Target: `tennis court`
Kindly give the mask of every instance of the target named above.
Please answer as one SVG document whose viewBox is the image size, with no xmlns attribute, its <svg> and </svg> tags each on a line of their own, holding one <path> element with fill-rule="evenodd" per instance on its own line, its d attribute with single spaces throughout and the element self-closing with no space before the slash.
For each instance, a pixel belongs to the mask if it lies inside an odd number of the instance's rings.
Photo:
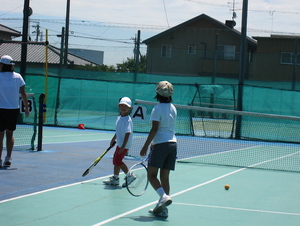
<svg viewBox="0 0 300 226">
<path fill-rule="evenodd" d="M 88 166 L 106 149 L 113 134 L 111 131 L 89 130 L 82 130 L 66 128 L 44 127 L 43 151 L 16 150 L 13 154 L 13 160 L 11 168 L 0 170 L 1 187 L 0 192 L 0 219 L 1 225 L 139 225 L 143 224 L 152 225 L 300 225 L 300 199 L 299 195 L 300 185 L 300 174 L 296 172 L 260 169 L 254 169 L 243 167 L 228 167 L 215 164 L 209 164 L 177 163 L 175 171 L 171 173 L 171 195 L 174 203 L 169 207 L 169 217 L 165 219 L 152 216 L 147 211 L 156 204 L 158 196 L 149 185 L 145 194 L 140 197 L 132 197 L 126 189 L 119 186 L 106 186 L 101 182 L 112 174 L 112 149 L 86 177 L 80 177 Z M 130 166 L 137 162 L 134 158 L 126 157 L 126 163 Z M 235 141 L 235 145 L 231 146 L 232 151 L 240 149 L 239 141 Z M 211 142 L 219 144 L 220 140 L 209 139 Z M 229 190 L 224 189 L 225 183 L 231 186 Z M 295 154 L 294 158 L 299 158 L 299 155 Z M 215 149 L 216 153 L 222 151 Z"/>
</svg>

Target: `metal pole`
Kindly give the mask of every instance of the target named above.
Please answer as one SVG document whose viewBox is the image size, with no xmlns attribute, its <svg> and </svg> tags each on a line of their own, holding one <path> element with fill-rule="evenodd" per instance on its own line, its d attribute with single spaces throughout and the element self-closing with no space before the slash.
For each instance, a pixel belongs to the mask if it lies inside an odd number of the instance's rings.
<svg viewBox="0 0 300 226">
<path fill-rule="evenodd" d="M 29 20 L 30 12 L 29 4 L 29 0 L 24 0 L 23 19 L 23 29 L 22 36 L 21 53 L 21 57 L 20 74 L 24 77 L 25 77 L 26 71 L 27 51 L 28 33 Z"/>
<path fill-rule="evenodd" d="M 64 67 L 63 66 L 64 56 L 64 38 L 65 34 L 64 27 L 62 27 L 61 40 L 60 55 L 60 68 Z"/>
<path fill-rule="evenodd" d="M 139 61 L 140 45 L 140 30 L 138 30 L 138 33 L 136 41 L 135 56 L 135 71 L 134 78 L 134 82 L 136 82 L 136 78 L 138 71 L 139 65 Z"/>
<path fill-rule="evenodd" d="M 39 98 L 39 111 L 38 116 L 39 114 L 38 127 L 38 140 L 37 151 L 42 151 L 42 146 L 43 130 L 43 123 L 44 119 L 43 121 L 44 112 L 46 111 L 44 103 L 45 94 L 41 94 Z"/>
<path fill-rule="evenodd" d="M 243 111 L 243 90 L 245 75 L 246 70 L 245 69 L 246 50 L 247 40 L 247 24 L 248 4 L 248 0 L 243 0 L 242 19 L 241 39 L 240 52 L 240 56 L 239 77 L 238 89 L 237 106 L 237 110 L 242 111 Z M 241 136 L 241 132 L 242 116 L 238 114 L 237 119 L 236 129 L 235 138 L 240 140 Z"/>
<path fill-rule="evenodd" d="M 298 51 L 298 40 L 296 37 L 295 41 L 294 54 L 294 59 L 293 57 L 294 62 L 292 63 L 294 63 L 293 68 L 293 77 L 292 86 L 292 90 L 295 90 L 296 86 L 297 72 Z"/>
<path fill-rule="evenodd" d="M 67 67 L 68 53 L 68 47 L 69 31 L 69 27 L 70 11 L 70 0 L 67 0 L 66 18 L 66 24 L 65 26 L 66 30 L 65 35 L 65 43 L 64 60 L 64 66 Z"/>
<path fill-rule="evenodd" d="M 213 74 L 211 82 L 211 84 L 215 85 L 213 84 L 215 84 L 215 80 L 217 72 L 217 64 L 218 48 L 218 33 L 216 33 L 215 36 L 215 46 L 214 55 L 213 70 Z"/>
</svg>

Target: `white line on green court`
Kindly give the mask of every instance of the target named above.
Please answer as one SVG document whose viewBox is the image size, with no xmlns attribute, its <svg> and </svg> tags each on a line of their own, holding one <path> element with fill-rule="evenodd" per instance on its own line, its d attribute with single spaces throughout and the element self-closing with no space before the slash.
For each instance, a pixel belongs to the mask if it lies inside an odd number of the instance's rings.
<svg viewBox="0 0 300 226">
<path fill-rule="evenodd" d="M 280 158 L 288 157 L 289 156 L 295 154 L 296 154 L 299 152 L 295 153 L 284 156 L 266 161 L 265 161 L 251 165 L 251 166 L 239 169 L 223 175 L 215 178 L 208 181 L 195 186 L 189 188 L 176 193 L 170 196 L 173 197 L 174 197 L 182 194 L 195 189 L 211 183 L 224 178 L 242 171 L 255 166 L 262 164 L 266 162 L 274 161 Z M 150 203 L 134 209 L 130 211 L 124 213 L 108 219 L 104 221 L 95 224 L 92 226 L 99 226 L 107 223 L 125 216 L 139 210 L 149 206 L 156 203 L 156 201 L 151 203 Z"/>
<path fill-rule="evenodd" d="M 230 207 L 218 206 L 203 205 L 199 204 L 181 203 L 176 203 L 178 202 L 172 204 L 179 205 L 194 206 L 211 208 L 224 209 L 235 210 L 240 211 L 257 212 L 263 213 L 278 214 L 289 215 L 300 216 L 300 213 L 296 213 L 280 212 L 276 211 L 260 210 L 251 209 L 239 208 Z"/>
<path fill-rule="evenodd" d="M 154 201 L 154 202 L 149 203 L 145 205 L 139 207 L 132 210 L 116 216 L 112 218 L 110 218 L 106 220 L 93 225 L 94 226 L 104 225 L 105 224 L 110 222 L 114 220 L 116 220 L 120 218 L 135 212 L 142 209 L 152 205 L 156 203 L 158 201 Z"/>
<path fill-rule="evenodd" d="M 208 184 L 214 182 L 218 180 L 226 177 L 244 170 L 248 168 L 241 168 L 243 169 L 236 170 L 232 172 L 225 174 L 221 176 L 208 181 L 192 187 L 176 193 L 170 196 L 173 197 L 174 197 L 192 190 Z M 119 215 L 116 216 L 112 218 L 110 218 L 106 220 L 93 225 L 94 226 L 99 226 L 107 223 L 125 216 L 134 212 L 142 209 L 151 205 L 155 204 L 156 202 L 157 201 L 150 203 L 137 208 Z"/>
</svg>

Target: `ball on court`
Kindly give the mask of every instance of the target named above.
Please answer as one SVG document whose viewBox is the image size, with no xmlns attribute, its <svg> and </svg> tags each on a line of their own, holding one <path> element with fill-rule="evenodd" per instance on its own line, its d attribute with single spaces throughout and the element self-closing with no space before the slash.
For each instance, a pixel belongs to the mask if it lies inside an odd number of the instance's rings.
<svg viewBox="0 0 300 226">
<path fill-rule="evenodd" d="M 231 186 L 227 184 L 224 186 L 225 190 L 228 190 L 230 187 Z"/>
</svg>

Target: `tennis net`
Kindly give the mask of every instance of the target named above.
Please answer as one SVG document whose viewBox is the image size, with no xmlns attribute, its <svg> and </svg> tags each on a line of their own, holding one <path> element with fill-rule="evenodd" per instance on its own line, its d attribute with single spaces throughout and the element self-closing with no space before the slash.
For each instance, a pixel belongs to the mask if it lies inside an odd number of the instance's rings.
<svg viewBox="0 0 300 226">
<path fill-rule="evenodd" d="M 278 115 L 239 111 L 204 107 L 188 106 L 175 104 L 177 111 L 176 133 L 178 144 L 178 162 L 241 167 L 300 172 L 300 117 Z M 145 141 L 152 124 L 149 119 L 152 109 L 157 103 L 148 101 L 136 100 L 136 104 L 144 108 L 143 119 L 133 117 L 135 133 L 133 147 L 130 151 L 131 155 L 138 156 L 141 147 Z"/>
<path fill-rule="evenodd" d="M 27 117 L 25 117 L 24 110 L 24 105 L 21 98 L 20 99 L 20 112 L 17 123 L 16 129 L 14 132 L 14 149 L 17 150 L 22 150 L 26 149 L 30 150 L 34 150 L 34 144 L 37 132 L 37 126 L 38 122 L 37 117 L 38 114 L 36 100 L 35 101 L 35 96 L 32 92 L 27 94 L 29 108 L 30 110 L 30 115 Z M 4 145 L 6 143 L 5 139 L 4 141 Z"/>
</svg>

